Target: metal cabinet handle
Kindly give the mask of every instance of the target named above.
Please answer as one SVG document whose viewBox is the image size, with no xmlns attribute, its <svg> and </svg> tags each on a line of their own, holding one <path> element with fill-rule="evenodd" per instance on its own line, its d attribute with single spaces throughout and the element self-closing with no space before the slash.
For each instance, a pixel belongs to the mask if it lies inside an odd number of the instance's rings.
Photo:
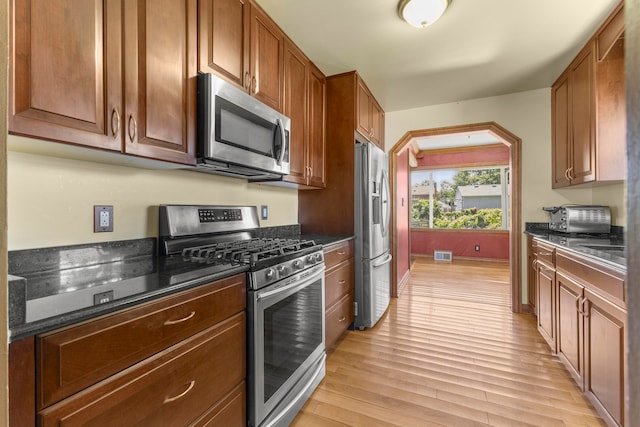
<svg viewBox="0 0 640 427">
<path fill-rule="evenodd" d="M 344 251 L 338 251 L 337 254 L 340 255 L 344 255 L 347 253 Z"/>
<path fill-rule="evenodd" d="M 346 320 L 346 316 L 341 316 L 338 320 L 338 322 L 342 322 Z"/>
<path fill-rule="evenodd" d="M 249 72 L 246 72 L 243 84 L 244 87 L 247 91 L 250 90 L 250 82 L 251 80 Z"/>
<path fill-rule="evenodd" d="M 166 397 L 163 402 L 163 404 L 170 403 L 179 399 L 183 397 L 190 392 L 193 388 L 195 384 L 195 380 L 192 380 L 185 391 L 173 397 Z"/>
<path fill-rule="evenodd" d="M 343 280 L 339 280 L 338 283 L 339 284 L 341 285 L 346 283 L 346 280 L 342 279 Z"/>
<path fill-rule="evenodd" d="M 128 133 L 130 140 L 130 142 L 134 142 L 136 136 L 137 128 L 137 124 L 135 119 L 133 115 L 131 113 L 129 116 L 128 129 Z"/>
<path fill-rule="evenodd" d="M 568 174 L 568 175 L 569 180 L 573 180 L 575 179 L 575 175 L 574 177 L 572 173 L 573 171 L 573 167 L 570 167 L 567 172 Z"/>
<path fill-rule="evenodd" d="M 538 255 L 546 256 L 550 256 L 554 254 L 551 252 L 538 252 Z"/>
<path fill-rule="evenodd" d="M 197 312 L 193 311 L 191 313 L 183 318 L 174 320 L 168 320 L 164 322 L 164 324 L 165 326 L 172 325 L 185 322 L 186 321 L 194 317 L 196 313 Z"/>
<path fill-rule="evenodd" d="M 257 80 L 255 76 L 252 76 L 251 81 L 251 82 L 250 92 L 253 94 L 257 93 Z"/>
<path fill-rule="evenodd" d="M 112 111 L 111 120 L 111 125 L 112 135 L 114 139 L 117 138 L 120 128 L 120 116 L 118 110 L 114 107 Z"/>
</svg>

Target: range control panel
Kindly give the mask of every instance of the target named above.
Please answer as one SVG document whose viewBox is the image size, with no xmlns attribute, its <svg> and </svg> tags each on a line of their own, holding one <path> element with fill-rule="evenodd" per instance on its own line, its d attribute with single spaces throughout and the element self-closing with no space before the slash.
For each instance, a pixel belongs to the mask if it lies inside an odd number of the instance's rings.
<svg viewBox="0 0 640 427">
<path fill-rule="evenodd" d="M 221 209 L 203 208 L 199 208 L 198 212 L 200 223 L 219 222 L 238 221 L 242 221 L 242 209 Z"/>
</svg>

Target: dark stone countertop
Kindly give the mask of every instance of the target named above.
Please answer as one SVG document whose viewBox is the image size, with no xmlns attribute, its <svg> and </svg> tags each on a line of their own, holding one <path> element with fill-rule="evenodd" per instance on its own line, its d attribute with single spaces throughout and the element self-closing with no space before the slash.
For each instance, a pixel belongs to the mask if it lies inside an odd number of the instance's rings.
<svg viewBox="0 0 640 427">
<path fill-rule="evenodd" d="M 355 236 L 344 236 L 332 235 L 310 234 L 300 234 L 300 239 L 308 240 L 312 240 L 319 244 L 323 246 L 327 246 L 340 243 L 351 240 L 355 240 Z"/>
<path fill-rule="evenodd" d="M 196 264 L 183 261 L 181 257 L 165 257 L 156 255 L 156 238 L 17 251 L 9 252 L 9 332 L 10 342 L 49 331 L 138 304 L 163 296 L 247 271 L 248 266 L 239 264 Z"/>
<path fill-rule="evenodd" d="M 546 223 L 526 223 L 525 233 L 558 247 L 565 249 L 592 259 L 604 265 L 627 271 L 626 270 L 626 246 L 624 242 L 624 234 L 621 227 L 612 227 L 611 234 L 597 234 L 593 235 L 585 234 L 571 234 L 554 232 L 549 230 Z"/>
</svg>

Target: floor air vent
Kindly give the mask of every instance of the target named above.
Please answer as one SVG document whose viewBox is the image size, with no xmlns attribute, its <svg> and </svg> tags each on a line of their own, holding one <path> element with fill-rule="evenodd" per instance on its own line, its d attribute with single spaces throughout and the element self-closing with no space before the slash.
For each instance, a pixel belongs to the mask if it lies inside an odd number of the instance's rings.
<svg viewBox="0 0 640 427">
<path fill-rule="evenodd" d="M 441 251 L 435 250 L 434 253 L 434 260 L 437 261 L 452 261 L 452 252 L 450 251 Z"/>
</svg>

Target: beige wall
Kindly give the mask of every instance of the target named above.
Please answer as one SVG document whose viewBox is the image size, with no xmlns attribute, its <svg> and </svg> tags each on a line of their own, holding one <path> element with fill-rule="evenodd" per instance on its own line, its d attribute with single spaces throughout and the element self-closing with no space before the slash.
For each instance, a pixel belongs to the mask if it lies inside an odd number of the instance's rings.
<svg viewBox="0 0 640 427">
<path fill-rule="evenodd" d="M 153 237 L 158 235 L 157 205 L 162 204 L 198 204 L 267 205 L 269 209 L 269 219 L 260 223 L 264 227 L 297 223 L 297 191 L 293 189 L 248 183 L 244 180 L 182 170 L 153 170 L 79 160 L 75 160 L 15 151 L 8 151 L 8 244 L 9 250 Z M 93 233 L 93 205 L 114 205 L 114 233 Z M 11 148 L 22 143 L 23 138 L 9 136 Z"/>
<path fill-rule="evenodd" d="M 551 89 L 541 89 L 500 96 L 445 104 L 387 113 L 385 137 L 388 151 L 407 131 L 493 121 L 522 139 L 522 226 L 524 231 L 524 222 L 545 222 L 549 219 L 541 207 L 565 204 L 606 204 L 612 207 L 614 224 L 624 226 L 626 222 L 625 194 L 626 190 L 623 184 L 617 184 L 593 188 L 576 188 L 557 190 L 551 190 Z M 523 256 L 523 297 L 526 298 L 526 256 Z M 526 254 L 526 240 L 523 239 L 522 255 Z"/>
<path fill-rule="evenodd" d="M 7 332 L 8 328 L 7 311 L 8 304 L 7 295 L 8 286 L 7 281 L 7 219 L 6 210 L 7 206 L 6 189 L 6 146 L 7 124 L 7 86 L 8 48 L 7 44 L 8 36 L 8 1 L 0 0 L 0 326 L 0 359 L 0 375 L 2 379 L 0 387 L 0 426 L 8 425 L 7 402 L 7 352 L 8 348 L 7 341 Z"/>
</svg>

